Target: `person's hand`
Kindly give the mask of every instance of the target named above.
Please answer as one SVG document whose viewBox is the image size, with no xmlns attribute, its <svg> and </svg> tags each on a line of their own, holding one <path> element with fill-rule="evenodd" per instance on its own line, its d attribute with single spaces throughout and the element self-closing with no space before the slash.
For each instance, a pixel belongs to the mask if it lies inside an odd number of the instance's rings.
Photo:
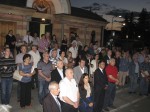
<svg viewBox="0 0 150 112">
<path fill-rule="evenodd" d="M 93 103 L 89 103 L 89 107 L 93 107 Z"/>
<path fill-rule="evenodd" d="M 107 90 L 108 88 L 108 86 L 104 86 L 106 87 L 103 89 Z"/>
<path fill-rule="evenodd" d="M 46 81 L 49 82 L 50 82 L 51 78 L 46 78 Z"/>
<path fill-rule="evenodd" d="M 33 75 L 28 73 L 26 75 L 27 77 L 31 77 Z"/>
<path fill-rule="evenodd" d="M 119 85 L 119 80 L 117 79 L 115 84 L 118 85 Z"/>
<path fill-rule="evenodd" d="M 123 85 L 120 81 L 119 86 L 123 86 Z"/>
<path fill-rule="evenodd" d="M 75 102 L 73 106 L 74 108 L 78 108 L 79 105 L 78 102 Z"/>
<path fill-rule="evenodd" d="M 4 69 L 7 69 L 7 66 L 3 66 Z"/>
</svg>

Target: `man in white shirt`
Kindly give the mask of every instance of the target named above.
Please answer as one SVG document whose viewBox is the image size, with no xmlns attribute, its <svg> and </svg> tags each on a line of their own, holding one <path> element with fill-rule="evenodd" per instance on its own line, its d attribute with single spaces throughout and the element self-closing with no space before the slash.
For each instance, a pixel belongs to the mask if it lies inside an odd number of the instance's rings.
<svg viewBox="0 0 150 112">
<path fill-rule="evenodd" d="M 72 69 L 68 68 L 70 69 L 66 69 L 65 73 L 66 77 L 62 80 L 61 80 L 59 84 L 60 89 L 60 93 L 59 97 L 60 95 L 60 99 L 62 102 L 62 112 L 78 112 L 79 100 L 80 97 L 79 92 L 78 86 L 74 78 L 73 79 L 73 74 L 74 74 Z"/>
<path fill-rule="evenodd" d="M 23 37 L 23 41 L 28 47 L 29 48 L 30 48 L 33 42 L 33 37 L 31 36 L 29 31 L 27 31 L 27 35 Z"/>
<path fill-rule="evenodd" d="M 36 85 L 36 89 L 38 86 L 38 73 L 37 75 L 38 71 L 37 68 L 37 64 L 40 60 L 41 59 L 38 49 L 37 51 L 37 46 L 36 45 L 32 45 L 31 50 L 30 49 L 29 53 L 33 58 L 33 67 L 36 73 L 34 73 L 36 74 L 32 76 L 32 87 L 34 90 L 34 81 Z"/>
<path fill-rule="evenodd" d="M 75 39 L 72 43 L 72 47 L 69 48 L 69 50 L 72 54 L 72 58 L 76 59 L 78 54 L 78 52 L 77 41 Z"/>
<path fill-rule="evenodd" d="M 44 98 L 43 105 L 43 112 L 62 112 L 61 105 L 61 103 L 59 101 L 57 97 L 59 94 L 59 86 L 57 82 L 51 82 L 49 85 L 49 89 L 50 93 Z"/>
</svg>

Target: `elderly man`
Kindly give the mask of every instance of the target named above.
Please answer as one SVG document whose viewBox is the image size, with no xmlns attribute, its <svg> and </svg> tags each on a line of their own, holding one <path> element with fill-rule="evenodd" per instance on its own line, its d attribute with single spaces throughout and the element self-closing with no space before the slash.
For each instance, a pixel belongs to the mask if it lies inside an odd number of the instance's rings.
<svg viewBox="0 0 150 112">
<path fill-rule="evenodd" d="M 49 60 L 50 60 L 53 66 L 53 70 L 54 69 L 57 67 L 56 63 L 58 59 L 57 56 L 57 49 L 52 49 L 51 53 L 52 53 Z"/>
<path fill-rule="evenodd" d="M 59 84 L 60 88 L 60 99 L 62 102 L 62 112 L 78 112 L 79 100 L 80 96 L 79 98 L 79 91 L 78 86 L 75 80 L 74 78 L 73 80 L 73 70 L 71 69 L 66 69 L 65 73 L 66 77 L 62 80 L 61 80 Z"/>
<path fill-rule="evenodd" d="M 84 59 L 80 59 L 79 61 L 79 65 L 77 66 L 73 69 L 74 71 L 74 77 L 77 83 L 78 84 L 82 75 L 82 74 L 87 73 L 88 73 L 88 70 L 86 66 L 85 65 L 85 60 Z"/>
<path fill-rule="evenodd" d="M 113 104 L 115 98 L 116 90 L 116 85 L 120 84 L 119 83 L 118 76 L 118 71 L 116 66 L 115 65 L 115 60 L 116 59 L 112 58 L 111 57 L 109 65 L 107 65 L 105 71 L 106 69 L 106 74 L 108 78 L 108 88 L 106 92 L 105 99 L 104 110 L 108 111 L 110 109 L 106 108 L 109 107 L 115 109 L 116 108 Z"/>
<path fill-rule="evenodd" d="M 63 65 L 63 61 L 62 60 L 58 60 L 56 64 L 57 64 L 57 68 L 56 69 L 52 71 L 51 76 L 51 81 L 55 81 L 59 83 L 65 76 L 64 73 Z"/>
<path fill-rule="evenodd" d="M 38 78 L 39 84 L 38 82 L 39 90 L 39 101 L 42 106 L 43 98 L 47 95 L 48 91 L 48 87 L 49 83 L 51 80 L 51 71 L 53 70 L 52 65 L 52 64 L 49 60 L 49 55 L 46 51 L 44 54 L 43 52 L 43 60 L 39 61 L 37 65 L 38 73 Z"/>
<path fill-rule="evenodd" d="M 43 112 L 62 112 L 61 107 L 61 105 L 57 97 L 59 94 L 59 86 L 57 82 L 54 81 L 50 83 L 48 88 L 49 88 L 50 93 L 44 98 L 43 105 Z"/>
</svg>

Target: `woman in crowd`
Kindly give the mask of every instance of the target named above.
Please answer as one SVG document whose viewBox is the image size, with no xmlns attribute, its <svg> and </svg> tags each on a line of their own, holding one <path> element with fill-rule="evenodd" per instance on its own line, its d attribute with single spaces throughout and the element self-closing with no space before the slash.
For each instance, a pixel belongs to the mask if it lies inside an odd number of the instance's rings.
<svg viewBox="0 0 150 112">
<path fill-rule="evenodd" d="M 60 55 L 59 59 L 63 61 L 64 66 L 67 68 L 68 64 L 68 60 L 65 56 L 65 51 L 60 51 L 59 54 Z"/>
<path fill-rule="evenodd" d="M 68 62 L 68 68 L 73 68 L 75 63 L 73 57 L 72 59 L 72 54 L 69 50 L 68 54 L 68 58 L 67 56 Z"/>
<path fill-rule="evenodd" d="M 4 54 L 0 59 L 0 80 L 1 78 L 0 85 L 1 101 L 2 104 L 4 105 L 8 105 L 10 103 L 10 99 L 12 90 L 13 82 L 12 75 L 13 77 L 13 72 L 15 71 L 16 67 L 16 66 L 14 58 L 11 57 L 11 52 L 9 47 L 6 47 L 4 50 Z"/>
<path fill-rule="evenodd" d="M 61 43 L 62 43 L 61 46 L 61 50 L 66 52 L 67 50 L 67 38 L 65 34 L 64 37 Z"/>
<path fill-rule="evenodd" d="M 31 57 L 31 55 L 29 54 L 25 54 L 23 57 L 23 63 L 19 65 L 19 73 L 22 77 L 23 76 L 21 81 L 20 84 L 21 89 L 20 90 L 20 104 L 21 108 L 25 108 L 25 106 L 31 106 L 31 78 L 34 74 L 35 73 L 32 69 L 32 64 L 30 63 Z"/>
<path fill-rule="evenodd" d="M 54 48 L 54 46 L 57 42 L 58 44 L 57 40 L 56 35 L 53 35 L 51 41 L 51 47 Z"/>
<path fill-rule="evenodd" d="M 99 56 L 100 55 L 96 54 L 94 59 L 91 61 L 90 70 L 90 74 L 93 75 L 93 74 L 98 67 Z"/>
<path fill-rule="evenodd" d="M 93 97 L 92 99 L 93 95 L 92 97 L 93 92 L 92 89 L 93 88 L 91 84 L 90 82 L 89 84 L 89 75 L 86 73 L 84 73 L 81 77 L 80 79 L 79 86 L 80 98 L 81 96 L 80 100 L 80 104 L 79 109 L 80 112 L 92 112 L 93 110 Z"/>
</svg>

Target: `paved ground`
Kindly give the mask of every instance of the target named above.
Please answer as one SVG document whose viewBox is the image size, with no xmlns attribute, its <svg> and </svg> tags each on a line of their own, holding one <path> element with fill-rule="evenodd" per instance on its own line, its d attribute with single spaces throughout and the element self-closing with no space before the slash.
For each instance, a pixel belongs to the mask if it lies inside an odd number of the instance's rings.
<svg viewBox="0 0 150 112">
<path fill-rule="evenodd" d="M 148 97 L 138 102 L 131 104 L 131 105 L 116 111 L 117 112 L 150 112 L 150 97 Z"/>
<path fill-rule="evenodd" d="M 150 97 L 148 97 L 142 96 L 142 97 L 137 94 L 135 94 L 129 95 L 128 92 L 127 88 L 121 88 L 120 90 L 120 87 L 117 91 L 117 93 L 114 104 L 116 107 L 117 105 L 117 109 L 109 111 L 112 112 L 150 112 Z M 16 92 L 16 83 L 15 84 L 14 82 L 13 91 L 10 104 L 12 107 L 11 112 L 42 112 L 42 106 L 39 104 L 38 99 L 37 92 L 38 90 L 36 89 L 32 90 L 32 107 L 30 108 L 21 109 L 18 102 L 17 103 Z"/>
</svg>

